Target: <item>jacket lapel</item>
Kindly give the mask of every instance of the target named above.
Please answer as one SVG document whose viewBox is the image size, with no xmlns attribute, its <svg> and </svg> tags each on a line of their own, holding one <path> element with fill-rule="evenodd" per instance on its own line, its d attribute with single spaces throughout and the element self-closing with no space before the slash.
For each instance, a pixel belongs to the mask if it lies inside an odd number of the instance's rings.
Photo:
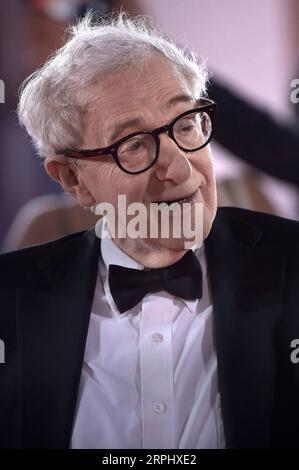
<svg viewBox="0 0 299 470">
<path fill-rule="evenodd" d="M 31 288 L 19 289 L 17 295 L 17 311 L 19 340 L 22 397 L 23 446 L 31 448 L 64 448 L 69 446 L 80 378 L 91 309 L 97 274 L 100 240 L 96 238 L 94 229 L 54 245 L 54 250 L 38 261 L 37 282 Z"/>
<path fill-rule="evenodd" d="M 240 214 L 231 210 L 219 209 L 211 232 L 206 241 L 206 251 L 213 302 L 214 320 L 214 328 L 218 365 L 218 375 L 221 404 L 227 448 L 250 448 L 271 447 L 271 433 L 275 380 L 275 362 L 273 341 L 275 325 L 281 312 L 284 265 L 284 261 L 275 256 L 275 247 L 269 242 L 264 241 L 262 232 L 243 220 Z"/>
</svg>

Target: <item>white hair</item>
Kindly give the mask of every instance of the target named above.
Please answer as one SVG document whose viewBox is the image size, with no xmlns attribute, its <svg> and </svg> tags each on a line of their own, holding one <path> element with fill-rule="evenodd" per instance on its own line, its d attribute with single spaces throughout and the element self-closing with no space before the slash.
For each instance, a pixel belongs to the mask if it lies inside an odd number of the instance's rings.
<svg viewBox="0 0 299 470">
<path fill-rule="evenodd" d="M 123 12 L 96 20 L 90 12 L 75 25 L 70 28 L 70 39 L 44 65 L 25 80 L 20 89 L 20 99 L 18 109 L 19 123 L 24 126 L 31 137 L 38 153 L 42 158 L 52 155 L 63 148 L 78 148 L 82 144 L 84 129 L 84 117 L 91 100 L 88 90 L 91 85 L 99 83 L 108 75 L 116 71 L 122 66 L 132 64 L 141 68 L 156 53 L 166 60 L 191 83 L 199 97 L 205 93 L 208 76 L 204 62 L 199 63 L 193 52 L 187 52 L 162 35 L 151 23 L 147 17 L 141 16 L 130 18 Z"/>
</svg>

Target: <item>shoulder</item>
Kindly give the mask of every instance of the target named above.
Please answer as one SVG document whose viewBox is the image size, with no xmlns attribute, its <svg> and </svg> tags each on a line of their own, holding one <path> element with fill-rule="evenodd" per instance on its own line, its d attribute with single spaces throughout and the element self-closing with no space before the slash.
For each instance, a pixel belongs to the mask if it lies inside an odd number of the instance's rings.
<svg viewBox="0 0 299 470">
<path fill-rule="evenodd" d="M 244 243 L 250 246 L 254 245 L 259 251 L 268 252 L 271 256 L 288 259 L 290 263 L 299 266 L 299 222 L 294 220 L 287 219 L 276 215 L 268 214 L 251 210 L 229 207 L 218 208 L 217 214 L 212 229 L 212 233 L 216 234 L 224 240 Z"/>
<path fill-rule="evenodd" d="M 38 269 L 38 261 L 46 258 L 58 250 L 60 253 L 63 262 L 63 256 L 70 244 L 79 239 L 87 232 L 84 231 L 71 234 L 45 243 L 33 245 L 25 248 L 0 254 L 0 277 L 2 286 L 10 284 L 12 280 L 14 285 L 19 284 L 18 280 L 23 283 L 27 279 L 31 279 Z"/>
<path fill-rule="evenodd" d="M 284 241 L 288 240 L 289 243 L 299 243 L 299 222 L 295 220 L 292 220 L 279 216 L 251 210 L 231 207 L 219 207 L 217 213 L 216 220 L 225 220 L 229 223 L 233 224 L 236 226 L 243 224 L 252 226 L 261 231 L 264 239 L 271 240 L 272 242 L 277 241 Z"/>
</svg>

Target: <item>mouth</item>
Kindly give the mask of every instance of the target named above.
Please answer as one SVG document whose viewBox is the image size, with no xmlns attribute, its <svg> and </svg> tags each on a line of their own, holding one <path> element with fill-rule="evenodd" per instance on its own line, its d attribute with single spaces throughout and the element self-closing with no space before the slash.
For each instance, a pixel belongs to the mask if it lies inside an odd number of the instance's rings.
<svg viewBox="0 0 299 470">
<path fill-rule="evenodd" d="M 194 202 L 198 189 L 196 191 L 188 195 L 178 199 L 170 200 L 157 201 L 153 201 L 153 203 L 160 204 L 164 203 L 165 204 L 170 205 L 176 203 L 182 204 L 185 203 L 190 203 Z"/>
</svg>

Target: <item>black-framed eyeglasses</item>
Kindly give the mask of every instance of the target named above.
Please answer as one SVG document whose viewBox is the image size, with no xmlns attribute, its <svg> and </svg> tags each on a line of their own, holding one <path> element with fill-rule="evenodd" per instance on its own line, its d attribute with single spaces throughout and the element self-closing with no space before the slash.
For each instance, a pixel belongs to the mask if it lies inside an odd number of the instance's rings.
<svg viewBox="0 0 299 470">
<path fill-rule="evenodd" d="M 90 150 L 68 149 L 57 151 L 57 154 L 62 154 L 70 158 L 77 159 L 84 159 L 97 158 L 103 155 L 107 156 L 110 154 L 120 169 L 129 174 L 139 174 L 151 168 L 158 159 L 160 146 L 159 134 L 166 133 L 183 152 L 193 152 L 204 148 L 210 141 L 212 137 L 212 118 L 216 107 L 216 103 L 208 99 L 200 99 L 202 105 L 184 112 L 176 117 L 168 124 L 150 131 L 138 131 L 130 134 L 122 138 L 113 144 L 105 148 L 95 149 Z"/>
</svg>

